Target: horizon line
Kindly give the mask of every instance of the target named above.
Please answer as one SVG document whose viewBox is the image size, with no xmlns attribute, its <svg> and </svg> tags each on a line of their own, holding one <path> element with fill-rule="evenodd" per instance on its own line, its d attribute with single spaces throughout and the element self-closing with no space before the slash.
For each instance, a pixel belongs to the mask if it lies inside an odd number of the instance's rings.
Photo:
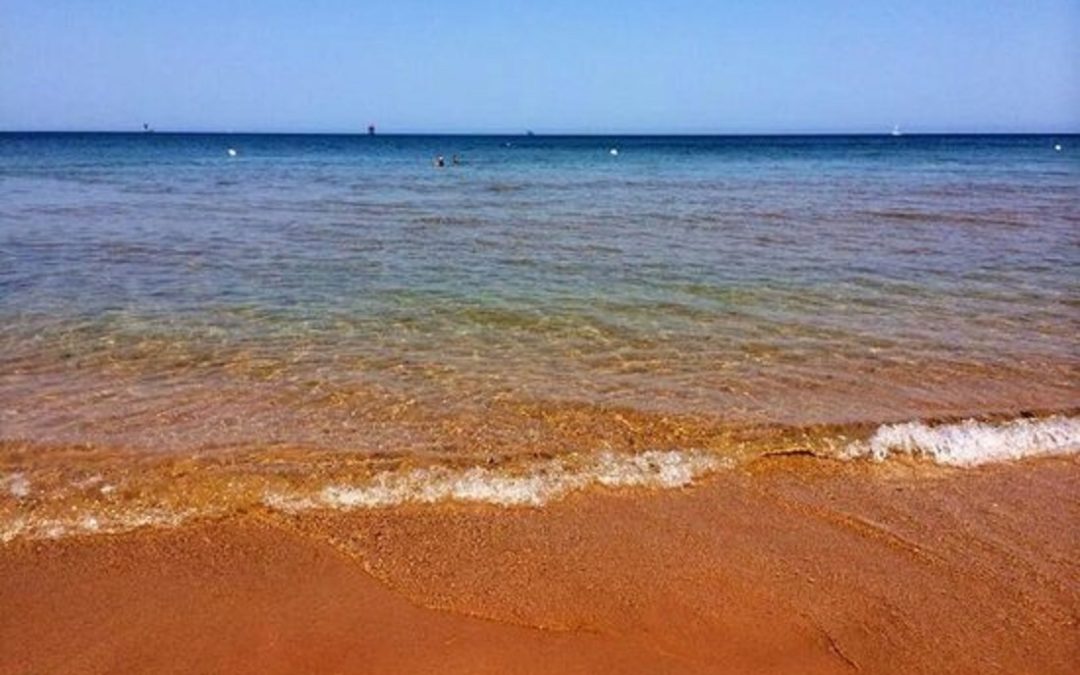
<svg viewBox="0 0 1080 675">
<path fill-rule="evenodd" d="M 859 136 L 872 137 L 884 136 L 893 137 L 891 130 L 875 131 L 793 131 L 729 132 L 601 132 L 573 131 L 569 132 L 495 131 L 377 131 L 373 134 L 365 130 L 349 131 L 311 131 L 199 130 L 151 129 L 147 130 L 137 129 L 125 130 L 105 129 L 0 129 L 0 134 L 79 134 L 168 135 L 269 135 L 294 136 L 418 137 L 472 136 L 537 138 L 542 137 L 673 137 L 826 137 L 830 136 L 845 137 Z M 900 137 L 927 136 L 1035 136 L 1080 135 L 1079 128 L 1075 130 L 1026 131 L 903 131 Z"/>
</svg>

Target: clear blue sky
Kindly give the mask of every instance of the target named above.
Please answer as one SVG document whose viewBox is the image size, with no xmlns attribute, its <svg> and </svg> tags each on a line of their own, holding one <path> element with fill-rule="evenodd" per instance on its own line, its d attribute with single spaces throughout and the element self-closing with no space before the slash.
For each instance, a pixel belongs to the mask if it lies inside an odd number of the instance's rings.
<svg viewBox="0 0 1080 675">
<path fill-rule="evenodd" d="M 905 131 L 1080 131 L 1080 0 L 422 0 L 0 0 L 0 130 L 135 130 L 146 120 L 160 130 L 360 131 L 372 120 L 385 132 L 664 132 L 687 133 L 819 132 L 881 132 L 899 123 Z"/>
</svg>

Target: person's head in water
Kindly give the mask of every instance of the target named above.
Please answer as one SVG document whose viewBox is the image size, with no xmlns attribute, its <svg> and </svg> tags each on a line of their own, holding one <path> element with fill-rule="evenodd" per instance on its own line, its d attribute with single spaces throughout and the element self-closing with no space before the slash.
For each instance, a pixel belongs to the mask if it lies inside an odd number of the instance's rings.
<svg viewBox="0 0 1080 675">
<path fill-rule="evenodd" d="M 456 166 L 456 165 L 460 165 L 461 161 L 459 155 L 455 154 L 454 154 L 451 159 L 451 163 Z"/>
<path fill-rule="evenodd" d="M 445 166 L 445 158 L 441 155 L 437 155 L 433 161 L 434 166 L 440 168 Z"/>
</svg>

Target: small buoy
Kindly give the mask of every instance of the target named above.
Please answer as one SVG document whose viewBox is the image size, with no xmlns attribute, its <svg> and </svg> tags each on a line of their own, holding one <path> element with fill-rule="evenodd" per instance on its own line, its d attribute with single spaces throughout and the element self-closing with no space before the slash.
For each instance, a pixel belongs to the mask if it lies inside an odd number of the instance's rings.
<svg viewBox="0 0 1080 675">
<path fill-rule="evenodd" d="M 237 156 L 237 151 L 233 148 L 229 148 L 227 151 L 228 156 L 233 157 Z"/>
<path fill-rule="evenodd" d="M 1055 144 L 1054 146 L 1054 150 L 1058 152 L 1061 152 L 1062 150 L 1062 145 L 1060 144 Z"/>
<path fill-rule="evenodd" d="M 614 148 L 610 149 L 609 154 L 613 156 L 618 156 L 619 152 L 617 148 Z"/>
</svg>

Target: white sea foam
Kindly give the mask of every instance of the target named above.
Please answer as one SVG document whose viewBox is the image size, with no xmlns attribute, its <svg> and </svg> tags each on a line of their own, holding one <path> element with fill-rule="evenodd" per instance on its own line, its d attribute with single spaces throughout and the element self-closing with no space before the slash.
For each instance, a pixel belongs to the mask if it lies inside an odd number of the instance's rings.
<svg viewBox="0 0 1080 675">
<path fill-rule="evenodd" d="M 993 423 L 968 420 L 952 424 L 930 425 L 920 422 L 883 425 L 866 441 L 852 444 L 845 452 L 846 458 L 869 458 L 880 461 L 895 455 L 926 457 L 939 464 L 954 466 L 974 466 L 992 462 L 1009 461 L 1033 456 L 1070 454 L 1080 452 L 1080 417 L 1053 416 L 1041 419 L 1019 419 L 998 423 Z"/>
<path fill-rule="evenodd" d="M 386 507 L 410 503 L 469 502 L 508 506 L 540 507 L 576 491 L 598 486 L 616 488 L 630 487 L 677 488 L 685 486 L 710 473 L 735 466 L 735 460 L 711 453 L 692 451 L 649 451 L 638 454 L 601 453 L 569 456 L 516 466 L 456 468 L 441 466 L 382 472 L 364 480 L 336 483 L 310 491 L 268 491 L 263 498 L 264 505 L 277 511 L 295 512 L 313 509 L 351 509 Z M 880 426 L 869 439 L 849 444 L 841 454 L 849 459 L 864 458 L 882 461 L 894 456 L 925 457 L 939 464 L 964 467 L 1041 455 L 1080 453 L 1080 417 L 1058 416 L 1037 419 L 1020 419 L 996 423 L 968 420 L 958 423 L 931 425 L 918 421 Z M 34 539 L 122 532 L 145 527 L 171 527 L 197 517 L 226 513 L 229 507 L 223 503 L 217 508 L 88 509 L 61 516 L 41 516 L 17 512 L 0 524 L 0 543 L 22 538 Z M 18 504 L 31 495 L 31 483 L 21 472 L 0 476 L 0 497 L 10 495 Z M 95 476 L 84 482 L 86 488 L 110 493 L 115 486 Z"/>
<path fill-rule="evenodd" d="M 125 532 L 145 527 L 174 527 L 196 516 L 210 514 L 200 514 L 191 509 L 175 512 L 164 509 L 149 509 L 136 512 L 116 515 L 95 515 L 89 514 L 75 515 L 71 518 L 33 518 L 25 516 L 18 517 L 6 523 L 0 523 L 0 543 L 5 543 L 18 538 L 41 539 L 56 539 L 68 536 Z"/>
<path fill-rule="evenodd" d="M 380 473 L 362 482 L 330 485 L 313 494 L 271 492 L 264 496 L 264 504 L 274 510 L 293 512 L 317 508 L 369 508 L 409 503 L 433 503 L 446 501 L 479 502 L 508 506 L 540 506 L 574 491 L 592 486 L 673 488 L 687 485 L 702 475 L 731 465 L 730 461 L 702 452 L 651 451 L 635 455 L 604 453 L 537 462 L 511 470 L 485 467 L 462 468 L 437 467 Z M 145 527 L 174 527 L 190 519 L 224 513 L 221 509 L 203 508 L 134 508 L 130 511 L 94 508 L 76 511 L 64 516 L 36 516 L 25 512 L 0 523 L 0 544 L 21 538 L 52 539 L 70 536 L 126 532 Z M 22 474 L 11 474 L 0 479 L 0 484 L 18 498 L 29 494 L 29 483 Z M 94 480 L 93 487 L 103 482 Z"/>
<path fill-rule="evenodd" d="M 23 473 L 13 473 L 0 479 L 0 488 L 4 488 L 13 497 L 17 499 L 22 499 L 28 497 L 30 493 L 30 483 Z"/>
<path fill-rule="evenodd" d="M 603 453 L 574 465 L 558 459 L 535 464 L 518 473 L 480 467 L 461 469 L 438 467 L 380 473 L 362 484 L 329 486 L 313 497 L 292 497 L 274 493 L 266 496 L 265 503 L 273 509 L 296 511 L 312 508 L 374 508 L 409 503 L 431 503 L 447 501 L 479 502 L 505 506 L 541 506 L 570 492 L 591 486 L 672 488 L 685 486 L 707 473 L 729 466 L 730 461 L 701 452 L 649 451 L 634 455 Z"/>
</svg>

